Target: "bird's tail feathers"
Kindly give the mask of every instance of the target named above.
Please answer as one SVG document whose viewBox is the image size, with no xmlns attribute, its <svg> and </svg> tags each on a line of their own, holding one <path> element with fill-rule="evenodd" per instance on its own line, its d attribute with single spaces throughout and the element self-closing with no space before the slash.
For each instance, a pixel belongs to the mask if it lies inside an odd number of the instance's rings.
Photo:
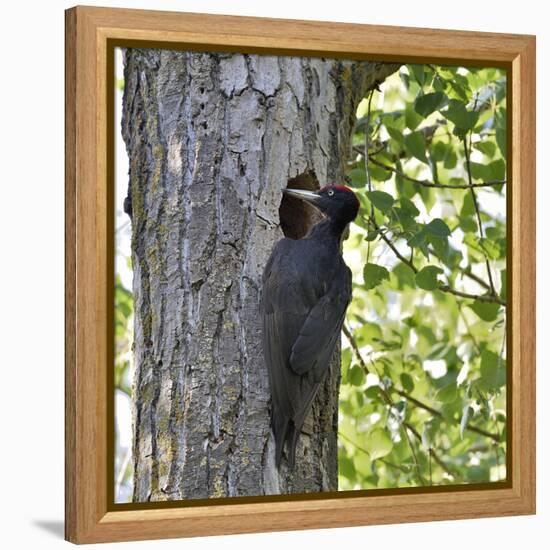
<svg viewBox="0 0 550 550">
<path fill-rule="evenodd" d="M 283 416 L 284 415 L 279 415 L 273 412 L 272 417 L 272 428 L 276 444 L 275 456 L 276 460 L 276 465 L 277 469 L 279 469 L 282 457 L 284 446 L 285 441 L 287 438 L 287 433 L 289 429 L 289 419 Z"/>
<path fill-rule="evenodd" d="M 288 459 L 289 470 L 292 472 L 294 470 L 296 449 L 298 438 L 300 434 L 300 430 L 293 424 L 295 423 L 290 423 L 287 435 Z"/>
<path fill-rule="evenodd" d="M 291 472 L 294 470 L 295 464 L 296 449 L 301 430 L 304 420 L 304 415 L 294 420 L 288 418 L 283 415 L 277 414 L 277 410 L 272 410 L 272 428 L 275 439 L 276 445 L 275 453 L 277 470 L 280 468 L 285 442 L 287 443 L 288 467 Z"/>
</svg>

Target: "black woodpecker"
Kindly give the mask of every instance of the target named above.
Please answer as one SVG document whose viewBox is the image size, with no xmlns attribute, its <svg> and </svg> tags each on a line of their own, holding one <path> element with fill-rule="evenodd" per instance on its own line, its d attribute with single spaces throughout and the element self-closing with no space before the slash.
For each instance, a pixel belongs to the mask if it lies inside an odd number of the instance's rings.
<svg viewBox="0 0 550 550">
<path fill-rule="evenodd" d="M 285 441 L 287 442 L 288 464 L 291 471 L 294 467 L 296 446 L 303 423 L 318 389 L 326 374 L 336 344 L 339 338 L 347 307 L 351 300 L 351 272 L 341 256 L 341 238 L 348 224 L 356 218 L 360 202 L 350 189 L 341 185 L 329 185 L 316 192 L 286 188 L 285 193 L 313 204 L 323 215 L 323 219 L 311 229 L 304 239 L 296 240 L 284 238 L 276 244 L 264 270 L 261 309 L 263 321 L 263 349 L 268 372 L 272 402 L 271 411 L 271 424 L 276 443 L 276 465 L 280 466 Z"/>
</svg>

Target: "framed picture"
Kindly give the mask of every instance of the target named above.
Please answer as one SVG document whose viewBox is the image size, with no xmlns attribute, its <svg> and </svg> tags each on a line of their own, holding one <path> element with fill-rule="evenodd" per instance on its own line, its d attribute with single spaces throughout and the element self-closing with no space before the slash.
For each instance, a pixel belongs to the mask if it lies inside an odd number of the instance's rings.
<svg viewBox="0 0 550 550">
<path fill-rule="evenodd" d="M 535 39 L 531 36 L 83 7 L 66 11 L 66 539 L 85 543 L 526 514 L 535 512 Z"/>
</svg>

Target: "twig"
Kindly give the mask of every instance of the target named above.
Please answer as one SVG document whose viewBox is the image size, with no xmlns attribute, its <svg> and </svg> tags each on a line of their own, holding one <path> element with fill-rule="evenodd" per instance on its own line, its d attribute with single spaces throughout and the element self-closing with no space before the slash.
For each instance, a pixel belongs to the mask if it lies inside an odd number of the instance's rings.
<svg viewBox="0 0 550 550">
<path fill-rule="evenodd" d="M 441 285 L 437 288 L 440 290 L 460 297 L 468 298 L 483 302 L 496 303 L 506 308 L 506 302 L 499 297 L 498 295 L 494 294 L 480 295 L 472 294 L 456 290 L 448 285 Z"/>
<path fill-rule="evenodd" d="M 367 374 L 371 372 L 364 359 L 352 334 L 345 324 L 343 326 L 343 331 L 354 351 L 362 369 Z M 409 446 L 415 465 L 420 483 L 424 486 L 424 481 L 421 472 L 420 467 L 414 447 L 407 432 L 406 424 L 402 424 L 403 430 Z M 390 410 L 394 408 L 395 405 L 390 395 L 385 388 L 379 385 L 379 389 L 384 401 L 390 408 Z"/>
<path fill-rule="evenodd" d="M 390 239 L 382 232 L 380 227 L 376 222 L 374 216 L 370 216 L 369 219 L 370 222 L 383 240 L 389 246 L 396 256 L 400 260 L 411 268 L 415 274 L 419 272 L 414 265 L 412 261 L 404 257 L 397 249 Z"/>
<path fill-rule="evenodd" d="M 458 477 L 444 462 L 432 448 L 431 450 L 433 458 L 438 465 L 448 474 L 454 477 Z M 422 437 L 420 434 L 412 425 L 407 422 L 405 425 L 417 439 L 420 442 L 422 442 Z"/>
<path fill-rule="evenodd" d="M 417 475 L 421 485 L 425 485 L 425 483 L 421 473 L 420 465 L 416 453 L 416 451 L 412 442 L 409 435 L 408 430 L 411 430 L 414 434 L 415 432 L 414 428 L 408 423 L 403 423 L 404 428 L 403 429 L 405 435 L 416 467 Z"/>
<path fill-rule="evenodd" d="M 410 395 L 403 390 L 397 388 L 393 388 L 396 393 L 419 408 L 425 410 L 438 417 L 443 417 L 442 413 L 438 410 L 430 406 L 416 398 Z M 360 365 L 367 374 L 371 372 L 366 363 L 362 355 L 355 339 L 349 328 L 344 323 L 343 327 L 343 331 L 353 350 Z M 468 423 L 465 429 L 489 438 L 498 443 L 500 439 L 499 435 L 491 433 L 483 429 Z M 380 390 L 386 402 L 392 406 L 394 405 L 390 395 L 385 388 L 380 387 Z"/>
<path fill-rule="evenodd" d="M 431 450 L 432 456 L 436 463 L 448 474 L 455 478 L 459 477 L 456 473 L 447 466 L 435 452 L 432 448 Z"/>
<path fill-rule="evenodd" d="M 406 399 L 412 403 L 416 406 L 425 410 L 429 412 L 435 416 L 441 417 L 442 416 L 441 412 L 434 408 L 422 402 L 416 398 L 411 396 L 402 390 L 395 388 L 393 389 L 397 394 Z"/>
<path fill-rule="evenodd" d="M 497 443 L 501 440 L 500 439 L 499 435 L 495 434 L 493 434 L 481 428 L 474 426 L 470 424 L 467 424 L 466 429 L 473 432 L 483 436 L 491 439 L 495 442 Z"/>
<path fill-rule="evenodd" d="M 494 180 L 485 182 L 466 184 L 446 184 L 436 183 L 426 180 L 415 179 L 400 171 L 379 161 L 371 156 L 370 162 L 380 167 L 401 177 L 406 180 L 424 187 L 432 188 L 453 189 L 466 189 L 490 187 L 499 185 L 503 185 L 507 182 L 504 180 Z"/>
<path fill-rule="evenodd" d="M 369 96 L 367 110 L 366 126 L 365 135 L 364 149 L 363 153 L 365 160 L 365 168 L 367 184 L 368 191 L 372 191 L 372 183 L 370 175 L 368 168 L 369 156 L 369 136 L 371 113 L 371 105 L 375 89 L 372 89 Z M 371 215 L 373 215 L 373 211 L 371 209 Z"/>
<path fill-rule="evenodd" d="M 414 460 L 418 477 L 422 485 L 424 483 L 415 449 L 413 444 L 409 437 L 407 430 L 409 430 L 421 441 L 422 439 L 414 427 L 407 422 L 403 422 L 404 432 Z M 361 353 L 354 337 L 348 327 L 344 323 L 343 331 L 354 352 L 359 363 L 366 374 L 371 372 Z M 395 405 L 390 395 L 384 387 L 378 386 L 386 404 L 393 408 Z M 449 475 L 454 475 L 450 469 L 445 464 L 437 455 L 433 450 L 433 458 Z M 403 392 L 399 394 L 414 402 L 423 408 L 429 407 Z M 427 408 L 437 415 L 442 416 L 440 412 L 434 409 Z"/>
<path fill-rule="evenodd" d="M 339 432 L 339 437 L 341 437 L 347 441 L 357 449 L 365 454 L 370 457 L 370 453 L 366 449 L 359 445 L 350 438 L 343 433 Z M 376 458 L 375 461 L 379 461 L 391 467 L 399 470 L 407 474 L 410 472 L 405 468 L 403 466 L 397 465 L 383 458 Z"/>
<path fill-rule="evenodd" d="M 474 274 L 469 267 L 463 268 L 457 265 L 457 269 L 464 275 L 474 281 L 487 290 L 491 290 L 489 284 L 480 277 Z M 429 254 L 434 256 L 441 261 L 443 261 L 441 257 L 432 247 L 428 249 Z"/>
<path fill-rule="evenodd" d="M 434 139 L 438 130 L 442 130 L 447 136 L 451 136 L 446 126 L 447 120 L 441 119 L 432 125 L 422 127 L 416 130 L 423 134 L 428 143 Z M 377 145 L 377 149 L 370 152 L 370 155 L 376 155 L 385 150 L 386 150 L 389 144 L 392 140 L 392 137 L 386 140 L 379 139 L 375 141 L 370 140 L 372 145 Z M 403 150 L 397 154 L 392 156 L 395 158 L 407 158 L 407 153 Z M 361 150 L 358 146 L 354 146 L 353 150 L 359 154 L 363 154 Z M 380 124 L 377 129 L 382 125 Z"/>
<path fill-rule="evenodd" d="M 402 390 L 394 388 L 394 391 L 404 398 L 412 403 L 419 408 L 421 408 L 429 412 L 435 416 L 442 418 L 443 416 L 441 412 L 426 404 L 416 398 L 409 395 Z M 466 425 L 466 429 L 475 433 L 477 433 L 493 440 L 493 441 L 498 443 L 500 440 L 500 434 L 494 434 L 469 423 Z"/>
<path fill-rule="evenodd" d="M 495 294 L 480 295 L 467 293 L 455 289 L 445 284 L 440 284 L 438 290 L 458 296 L 472 299 L 484 302 L 497 303 L 505 307 L 507 303 Z M 403 256 L 398 250 L 390 239 L 382 232 L 380 227 L 372 216 L 370 216 L 369 220 L 385 243 L 390 247 L 398 259 L 410 267 L 416 275 L 418 270 L 412 261 Z"/>
<path fill-rule="evenodd" d="M 426 404 L 414 397 L 401 390 L 394 388 L 394 391 L 399 395 L 412 403 L 419 408 L 423 409 L 438 417 L 443 417 L 442 413 L 436 409 Z M 468 423 L 466 426 L 467 430 L 474 432 L 489 438 L 496 442 L 500 442 L 500 438 L 498 434 L 494 434 Z"/>
<path fill-rule="evenodd" d="M 463 147 L 465 156 L 468 181 L 478 223 L 479 236 L 484 239 L 484 232 L 478 203 L 474 188 L 474 184 L 472 182 L 472 176 L 470 160 L 471 148 L 471 130 L 469 133 L 470 138 L 469 146 L 466 135 L 463 140 Z M 496 293 L 493 281 L 489 260 L 486 257 L 485 261 L 492 295 L 496 295 Z"/>
<path fill-rule="evenodd" d="M 369 191 L 372 191 L 372 182 L 369 169 L 369 134 L 370 130 L 371 110 L 371 106 L 373 95 L 375 90 L 373 88 L 370 93 L 368 101 L 367 114 L 364 148 L 365 168 L 367 187 Z M 367 243 L 367 262 L 371 261 L 370 260 L 370 255 L 371 249 L 370 240 Z M 374 205 L 371 201 L 371 208 L 370 217 L 374 220 Z"/>
</svg>

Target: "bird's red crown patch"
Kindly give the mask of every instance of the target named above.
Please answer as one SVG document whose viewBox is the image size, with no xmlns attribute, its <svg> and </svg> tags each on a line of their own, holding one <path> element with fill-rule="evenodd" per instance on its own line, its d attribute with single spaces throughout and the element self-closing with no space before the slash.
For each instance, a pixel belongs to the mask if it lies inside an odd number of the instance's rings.
<svg viewBox="0 0 550 550">
<path fill-rule="evenodd" d="M 333 187 L 342 191 L 349 192 L 353 193 L 353 190 L 348 187 L 344 185 L 338 184 L 334 184 Z"/>
</svg>

